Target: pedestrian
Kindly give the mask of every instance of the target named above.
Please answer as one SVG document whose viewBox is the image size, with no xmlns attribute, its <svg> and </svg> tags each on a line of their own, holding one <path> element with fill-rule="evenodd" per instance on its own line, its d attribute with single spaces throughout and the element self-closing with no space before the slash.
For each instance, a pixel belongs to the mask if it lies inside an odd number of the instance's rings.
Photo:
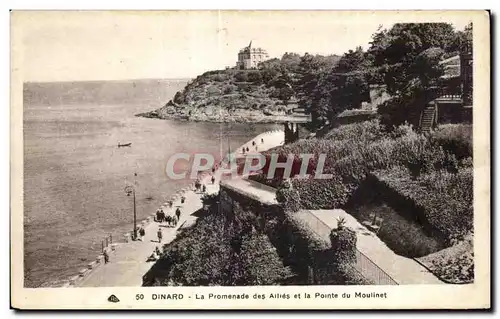
<svg viewBox="0 0 500 319">
<path fill-rule="evenodd" d="M 204 183 L 202 186 L 202 192 L 205 193 L 206 191 L 206 186 Z"/>
<path fill-rule="evenodd" d="M 183 195 L 181 198 L 181 204 L 184 204 L 186 199 L 185 195 L 184 197 Z"/>
<path fill-rule="evenodd" d="M 178 221 L 180 218 L 181 212 L 179 206 L 176 210 L 176 211 L 175 213 Z"/>
<path fill-rule="evenodd" d="M 170 209 L 173 205 L 173 201 L 171 200 L 168 202 L 169 204 Z"/>
<path fill-rule="evenodd" d="M 157 245 L 155 248 L 155 252 L 157 256 L 160 256 L 160 252 L 161 253 Z"/>
<path fill-rule="evenodd" d="M 245 148 L 243 146 L 242 153 L 245 154 Z"/>
<path fill-rule="evenodd" d="M 252 141 L 252 145 L 255 146 L 256 145 L 255 141 Z"/>
<path fill-rule="evenodd" d="M 166 222 L 169 227 L 171 226 L 172 218 L 170 215 L 167 215 L 166 218 Z"/>
<path fill-rule="evenodd" d="M 265 139 L 261 138 L 261 143 L 264 143 L 264 140 Z"/>
<path fill-rule="evenodd" d="M 160 220 L 161 210 L 159 209 L 157 209 L 156 214 L 155 220 L 156 222 L 160 222 Z"/>
<path fill-rule="evenodd" d="M 160 226 L 158 229 L 157 235 L 158 237 L 158 242 L 161 243 L 162 239 L 162 231 Z"/>
<path fill-rule="evenodd" d="M 212 184 L 214 184 L 215 180 L 215 178 L 213 175 L 211 179 Z"/>
<path fill-rule="evenodd" d="M 145 229 L 141 227 L 140 232 L 140 234 L 141 238 L 145 236 Z"/>
<path fill-rule="evenodd" d="M 109 261 L 109 256 L 106 250 L 104 250 L 103 253 L 105 263 L 106 265 Z"/>
<path fill-rule="evenodd" d="M 249 147 L 246 147 L 246 151 L 249 152 Z"/>
</svg>

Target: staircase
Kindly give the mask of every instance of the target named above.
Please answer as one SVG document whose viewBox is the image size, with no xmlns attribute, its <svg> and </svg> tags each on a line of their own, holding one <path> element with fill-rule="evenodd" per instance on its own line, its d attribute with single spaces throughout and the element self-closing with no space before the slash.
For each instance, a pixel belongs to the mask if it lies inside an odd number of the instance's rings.
<svg viewBox="0 0 500 319">
<path fill-rule="evenodd" d="M 433 128 L 435 120 L 436 112 L 436 108 L 433 106 L 427 106 L 423 111 L 421 116 L 420 123 L 420 128 L 422 133 L 429 133 L 432 128 Z"/>
</svg>

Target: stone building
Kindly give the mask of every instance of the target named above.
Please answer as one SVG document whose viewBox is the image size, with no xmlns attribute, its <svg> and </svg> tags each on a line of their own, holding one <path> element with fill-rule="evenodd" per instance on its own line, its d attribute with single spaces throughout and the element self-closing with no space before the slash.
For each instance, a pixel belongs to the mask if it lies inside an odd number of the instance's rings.
<svg viewBox="0 0 500 319">
<path fill-rule="evenodd" d="M 239 51 L 238 56 L 238 60 L 235 66 L 239 69 L 252 69 L 257 68 L 258 64 L 268 59 L 269 57 L 267 51 L 261 48 L 256 48 L 252 47 L 252 41 L 250 41 L 249 45 Z"/>
</svg>

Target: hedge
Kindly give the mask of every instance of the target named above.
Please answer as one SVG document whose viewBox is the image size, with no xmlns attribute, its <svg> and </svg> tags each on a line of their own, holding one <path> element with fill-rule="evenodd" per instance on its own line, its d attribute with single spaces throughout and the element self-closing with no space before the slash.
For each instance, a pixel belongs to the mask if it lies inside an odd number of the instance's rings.
<svg viewBox="0 0 500 319">
<path fill-rule="evenodd" d="M 422 177 L 418 180 L 413 179 L 408 172 L 402 169 L 394 170 L 378 171 L 374 173 L 381 183 L 389 189 L 393 190 L 393 196 L 398 196 L 405 201 L 415 204 L 413 212 L 422 224 L 428 224 L 443 234 L 450 243 L 463 239 L 473 228 L 473 216 L 472 179 L 473 181 L 472 169 L 461 169 L 458 174 L 451 174 L 444 172 L 435 173 Z"/>
</svg>

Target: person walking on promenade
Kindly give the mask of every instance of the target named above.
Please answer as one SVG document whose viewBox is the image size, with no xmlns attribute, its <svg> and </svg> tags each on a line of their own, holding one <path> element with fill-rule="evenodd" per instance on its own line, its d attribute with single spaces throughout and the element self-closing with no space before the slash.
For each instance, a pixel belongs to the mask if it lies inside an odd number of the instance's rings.
<svg viewBox="0 0 500 319">
<path fill-rule="evenodd" d="M 160 243 L 162 242 L 162 231 L 160 226 L 158 229 L 157 235 L 158 239 L 159 244 Z"/>
<path fill-rule="evenodd" d="M 215 177 L 213 175 L 211 179 L 212 185 L 213 185 L 215 181 Z"/>
<path fill-rule="evenodd" d="M 244 146 L 242 149 L 242 153 L 245 154 L 245 150 L 246 150 Z"/>
<path fill-rule="evenodd" d="M 206 186 L 204 183 L 202 186 L 202 192 L 205 193 L 206 193 Z"/>
<path fill-rule="evenodd" d="M 176 213 L 177 221 L 180 219 L 181 211 L 179 207 L 176 209 L 175 215 Z"/>
<path fill-rule="evenodd" d="M 160 219 L 161 214 L 161 210 L 159 207 L 156 212 L 156 217 L 155 221 L 157 222 L 161 222 Z"/>
<path fill-rule="evenodd" d="M 246 147 L 246 151 L 249 152 L 249 147 Z"/>
<path fill-rule="evenodd" d="M 181 198 L 181 204 L 184 204 L 186 199 L 187 198 L 183 195 Z"/>
<path fill-rule="evenodd" d="M 106 265 L 109 261 L 109 255 L 105 249 L 103 252 L 104 260 L 104 261 Z"/>
<path fill-rule="evenodd" d="M 141 227 L 140 231 L 139 231 L 141 239 L 142 241 L 142 239 L 145 235 L 145 229 Z"/>
<path fill-rule="evenodd" d="M 143 228 L 137 228 L 137 240 L 142 241 L 141 229 Z"/>
<path fill-rule="evenodd" d="M 264 143 L 264 139 L 262 137 L 261 139 L 261 143 L 263 144 Z"/>
</svg>

